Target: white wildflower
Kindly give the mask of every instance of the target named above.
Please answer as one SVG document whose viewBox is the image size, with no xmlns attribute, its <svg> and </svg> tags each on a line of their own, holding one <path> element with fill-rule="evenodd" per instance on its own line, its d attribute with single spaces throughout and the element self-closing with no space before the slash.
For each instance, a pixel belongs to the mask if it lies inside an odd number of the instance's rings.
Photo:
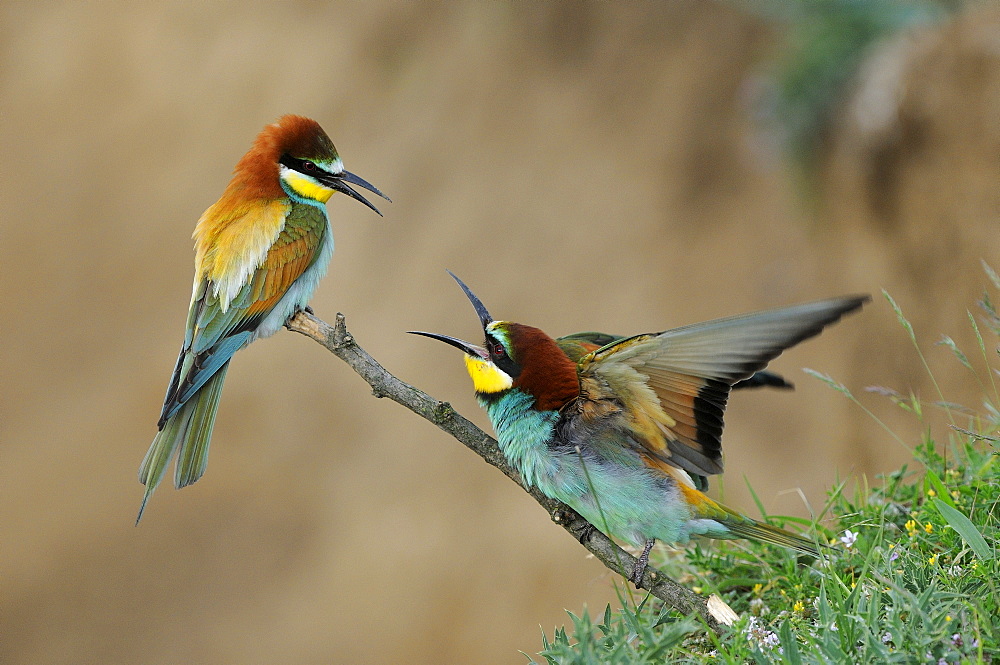
<svg viewBox="0 0 1000 665">
<path fill-rule="evenodd" d="M 763 598 L 755 598 L 750 601 L 749 605 L 751 613 L 756 616 L 762 616 L 766 615 L 770 612 L 770 608 L 765 604 Z"/>
<path fill-rule="evenodd" d="M 749 639 L 755 642 L 758 646 L 772 649 L 776 647 L 780 644 L 780 639 L 775 632 L 769 630 L 760 623 L 755 616 L 750 616 L 748 625 L 744 631 L 744 635 Z"/>
</svg>

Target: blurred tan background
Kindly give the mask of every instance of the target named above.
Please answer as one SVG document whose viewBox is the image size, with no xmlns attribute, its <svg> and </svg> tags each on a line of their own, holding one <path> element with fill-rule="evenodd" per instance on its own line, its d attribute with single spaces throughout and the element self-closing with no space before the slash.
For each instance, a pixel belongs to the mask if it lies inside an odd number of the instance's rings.
<svg viewBox="0 0 1000 665">
<path fill-rule="evenodd" d="M 950 333 L 978 364 L 966 315 L 987 284 L 979 258 L 999 264 L 996 235 L 1000 193 L 1000 13 L 978 7 L 881 42 L 867 55 L 818 156 L 815 186 L 803 188 L 752 104 L 783 41 L 782 23 L 717 3 L 82 3 L 64 2 L 0 4 L 0 204 L 0 271 L 4 293 L 0 398 L 0 663 L 520 663 L 570 611 L 614 602 L 613 578 L 514 485 L 446 435 L 388 400 L 374 400 L 361 379 L 315 343 L 286 331 L 239 354 L 229 373 L 206 477 L 180 493 L 164 483 L 138 529 L 132 526 L 142 493 L 135 472 L 148 445 L 183 331 L 193 262 L 191 235 L 197 216 L 221 194 L 234 164 L 264 124 L 289 111 L 317 118 L 334 139 L 347 166 L 392 196 L 383 220 L 343 196 L 330 201 L 338 252 L 312 306 L 327 321 L 342 310 L 357 340 L 390 370 L 485 425 L 456 351 L 402 333 L 417 328 L 474 338 L 477 319 L 444 268 L 463 277 L 497 316 L 539 325 L 555 336 L 587 328 L 630 334 L 843 293 L 872 292 L 874 304 L 773 364 L 798 385 L 795 393 L 739 393 L 727 416 L 725 501 L 754 514 L 744 477 L 772 513 L 804 515 L 820 506 L 831 483 L 892 470 L 909 454 L 849 401 L 799 370 L 806 366 L 835 376 L 911 443 L 924 427 L 864 388 L 875 383 L 937 399 L 916 356 L 879 292 L 887 288 L 908 314 L 947 399 L 979 407 L 976 380 L 934 341 Z M 927 425 L 947 436 L 931 407 Z"/>
</svg>

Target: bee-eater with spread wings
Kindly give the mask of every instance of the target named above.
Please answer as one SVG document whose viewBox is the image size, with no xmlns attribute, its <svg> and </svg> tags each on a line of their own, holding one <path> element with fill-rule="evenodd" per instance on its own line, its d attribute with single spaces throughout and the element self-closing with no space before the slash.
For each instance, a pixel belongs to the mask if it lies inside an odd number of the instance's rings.
<svg viewBox="0 0 1000 665">
<path fill-rule="evenodd" d="M 159 484 L 172 458 L 176 455 L 174 483 L 178 489 L 197 481 L 205 472 L 210 441 L 226 371 L 234 353 L 258 338 L 268 337 L 280 329 L 288 318 L 307 305 L 333 254 L 334 242 L 325 203 L 338 191 L 380 212 L 350 185 L 358 186 L 389 200 L 367 181 L 345 170 L 332 141 L 316 121 L 301 116 L 286 115 L 263 129 L 234 169 L 234 175 L 220 199 L 203 213 L 195 229 L 195 276 L 184 341 L 165 398 L 156 435 L 140 467 L 138 480 L 146 486 L 136 523 L 141 519 L 146 503 Z"/>
<path fill-rule="evenodd" d="M 705 496 L 707 476 L 721 473 L 723 416 L 731 388 L 755 376 L 765 385 L 782 385 L 781 377 L 756 374 L 785 349 L 813 336 L 869 300 L 868 296 L 850 296 L 711 321 L 660 332 L 624 338 L 596 333 L 584 333 L 557 340 L 535 327 L 493 319 L 483 304 L 462 281 L 453 275 L 480 316 L 485 342 L 480 346 L 438 333 L 414 332 L 462 349 L 477 397 L 493 424 L 502 453 L 529 486 L 537 486 L 544 495 L 566 503 L 602 532 L 644 548 L 631 579 L 638 584 L 655 540 L 684 544 L 692 535 L 721 539 L 744 538 L 773 543 L 818 557 L 820 549 L 808 538 L 752 519 Z"/>
</svg>

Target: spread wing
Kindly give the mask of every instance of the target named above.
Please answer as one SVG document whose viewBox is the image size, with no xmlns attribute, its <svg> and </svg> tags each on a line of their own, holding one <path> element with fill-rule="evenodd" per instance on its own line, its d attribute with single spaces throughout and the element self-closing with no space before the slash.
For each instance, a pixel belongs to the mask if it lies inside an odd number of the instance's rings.
<svg viewBox="0 0 1000 665">
<path fill-rule="evenodd" d="M 590 331 L 563 336 L 555 340 L 560 349 L 573 361 L 578 362 L 586 355 L 604 346 L 623 339 L 622 336 Z M 733 390 L 749 388 L 768 387 L 782 389 L 793 389 L 794 385 L 776 373 L 761 369 L 746 379 L 739 381 L 732 386 Z"/>
<path fill-rule="evenodd" d="M 165 399 L 159 422 L 160 427 L 222 367 L 229 361 L 234 353 L 250 341 L 261 322 L 273 309 L 292 285 L 317 259 L 327 227 L 326 217 L 319 208 L 309 205 L 285 206 L 276 211 L 282 215 L 283 224 L 257 264 L 249 269 L 241 262 L 232 260 L 230 270 L 213 278 L 199 270 L 200 279 L 196 282 L 188 315 L 185 339 Z M 246 274 L 238 288 L 221 287 L 234 274 Z M 224 248 L 216 248 L 216 252 L 221 255 Z"/>
<path fill-rule="evenodd" d="M 695 324 L 655 334 L 646 334 L 613 341 L 583 357 L 578 363 L 582 394 L 576 405 L 581 419 L 594 421 L 612 415 L 623 419 L 647 464 L 659 467 L 665 462 L 702 477 L 722 472 L 721 440 L 724 412 L 731 386 L 754 375 L 783 350 L 819 333 L 823 328 L 865 303 L 868 296 L 840 298 Z"/>
</svg>

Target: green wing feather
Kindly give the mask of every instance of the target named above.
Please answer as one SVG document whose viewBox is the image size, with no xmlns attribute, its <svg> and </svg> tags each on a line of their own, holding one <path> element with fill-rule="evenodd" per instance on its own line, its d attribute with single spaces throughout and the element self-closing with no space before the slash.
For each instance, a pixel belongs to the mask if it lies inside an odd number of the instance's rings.
<svg viewBox="0 0 1000 665">
<path fill-rule="evenodd" d="M 160 427 L 189 399 L 243 346 L 249 341 L 260 322 L 275 306 L 291 286 L 315 261 L 327 227 L 326 215 L 313 205 L 291 205 L 284 226 L 261 265 L 250 274 L 246 282 L 224 309 L 211 281 L 202 279 L 196 288 L 189 311 L 185 339 L 164 403 L 159 423 Z"/>
<path fill-rule="evenodd" d="M 647 453 L 701 477 L 722 472 L 721 439 L 725 407 L 733 384 L 750 378 L 785 349 L 820 332 L 824 328 L 870 299 L 866 296 L 853 296 L 822 301 L 695 324 L 658 333 L 616 339 L 582 357 L 579 363 L 582 383 L 590 378 L 595 386 L 607 386 L 610 393 L 635 396 L 632 403 L 625 402 L 625 409 L 650 409 L 642 392 L 629 385 L 636 373 L 644 378 L 645 384 L 658 397 L 660 409 L 677 425 L 658 428 L 660 432 L 640 439 Z M 578 346 L 600 338 L 592 332 L 570 337 L 570 344 Z"/>
<path fill-rule="evenodd" d="M 571 359 L 578 362 L 586 355 L 610 343 L 624 339 L 625 337 L 606 333 L 588 331 L 568 335 L 555 340 L 560 349 Z M 751 376 L 732 385 L 732 390 L 763 387 L 782 389 L 793 389 L 794 385 L 779 374 L 764 369 L 756 372 Z"/>
</svg>

